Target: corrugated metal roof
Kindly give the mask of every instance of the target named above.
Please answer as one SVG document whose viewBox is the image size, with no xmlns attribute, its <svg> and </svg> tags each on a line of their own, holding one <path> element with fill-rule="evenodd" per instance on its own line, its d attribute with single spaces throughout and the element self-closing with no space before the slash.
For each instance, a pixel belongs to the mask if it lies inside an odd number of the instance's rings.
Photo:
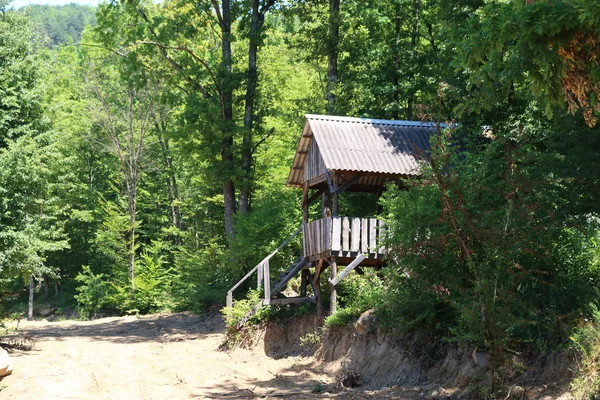
<svg viewBox="0 0 600 400">
<path fill-rule="evenodd" d="M 296 154 L 287 184 L 289 186 L 300 186 L 303 180 L 303 172 L 306 156 L 311 140 L 316 140 L 327 170 L 364 172 L 368 173 L 401 176 L 419 175 L 419 161 L 429 151 L 429 137 L 437 131 L 436 124 L 413 121 L 397 121 L 317 115 L 306 115 L 306 123 L 298 145 Z"/>
</svg>

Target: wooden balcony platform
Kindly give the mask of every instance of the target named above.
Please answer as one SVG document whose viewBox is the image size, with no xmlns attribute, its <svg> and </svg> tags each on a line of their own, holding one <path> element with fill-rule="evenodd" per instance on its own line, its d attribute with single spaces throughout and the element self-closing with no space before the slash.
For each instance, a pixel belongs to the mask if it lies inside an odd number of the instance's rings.
<svg viewBox="0 0 600 400">
<path fill-rule="evenodd" d="M 345 265 L 355 259 L 358 254 L 365 254 L 366 258 L 361 265 L 382 265 L 385 252 L 383 245 L 383 221 L 373 218 L 329 217 L 306 223 L 302 227 L 304 256 L 308 257 L 310 261 L 316 261 L 324 258 L 337 257 L 337 262 L 341 265 Z"/>
</svg>

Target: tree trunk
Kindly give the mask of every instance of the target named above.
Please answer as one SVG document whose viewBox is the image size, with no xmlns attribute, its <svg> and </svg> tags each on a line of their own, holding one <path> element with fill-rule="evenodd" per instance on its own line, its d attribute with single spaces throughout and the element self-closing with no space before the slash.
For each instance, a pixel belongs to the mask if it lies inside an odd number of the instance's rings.
<svg viewBox="0 0 600 400">
<path fill-rule="evenodd" d="M 238 204 L 240 214 L 245 214 L 250 211 L 250 202 L 252 186 L 252 151 L 254 120 L 254 105 L 256 97 L 256 90 L 258 79 L 257 59 L 258 47 L 261 36 L 264 19 L 264 13 L 267 9 L 259 10 L 259 0 L 252 0 L 251 22 L 249 33 L 248 62 L 247 81 L 245 99 L 244 132 L 242 143 L 242 158 L 241 162 L 242 176 L 239 191 L 239 199 Z"/>
<path fill-rule="evenodd" d="M 414 13 L 412 26 L 411 31 L 411 59 L 412 77 L 411 81 L 412 86 L 408 94 L 407 117 L 408 120 L 412 120 L 414 112 L 414 106 L 416 89 L 415 85 L 416 69 L 415 63 L 417 47 L 419 36 L 418 32 L 421 7 L 421 0 L 413 0 Z"/>
<path fill-rule="evenodd" d="M 130 222 L 131 226 L 130 235 L 129 252 L 128 271 L 131 284 L 131 294 L 133 295 L 135 292 L 135 247 L 136 245 L 135 240 L 136 230 L 135 225 L 136 221 L 135 216 L 135 209 L 132 215 L 130 215 Z"/>
<path fill-rule="evenodd" d="M 28 321 L 32 321 L 33 319 L 33 312 L 34 292 L 34 279 L 33 275 L 30 275 L 29 282 L 29 288 L 28 309 L 28 318 L 27 316 Z"/>
<path fill-rule="evenodd" d="M 44 274 L 43 279 L 44 294 L 44 298 L 47 302 L 49 296 L 49 292 L 48 279 L 49 281 L 47 274 Z"/>
<path fill-rule="evenodd" d="M 394 72 L 393 70 L 394 92 L 393 100 L 394 102 L 393 119 L 399 120 L 400 114 L 399 116 L 400 104 L 400 93 L 399 70 L 400 49 L 399 48 L 401 36 L 401 19 L 400 8 L 399 4 L 396 4 L 395 9 L 396 16 L 395 17 L 395 40 L 393 48 L 394 53 L 393 56 L 393 64 Z"/>
<path fill-rule="evenodd" d="M 339 34 L 341 20 L 340 19 L 340 0 L 329 0 L 329 28 L 327 52 L 328 61 L 327 80 L 327 91 L 326 95 L 327 105 L 326 109 L 328 115 L 333 115 L 337 112 L 336 101 L 337 92 L 336 94 L 338 75 L 338 56 Z"/>
<path fill-rule="evenodd" d="M 235 235 L 235 224 L 236 204 L 235 187 L 233 178 L 234 172 L 233 145 L 233 95 L 232 72 L 231 31 L 231 19 L 230 0 L 222 0 L 222 20 L 221 24 L 222 36 L 222 63 L 224 74 L 224 81 L 222 87 L 222 117 L 224 121 L 224 136 L 221 145 L 221 153 L 223 169 L 225 176 L 223 182 L 224 208 L 224 219 L 226 235 L 229 241 L 233 240 Z"/>
<path fill-rule="evenodd" d="M 177 181 L 174 169 L 168 140 L 163 137 L 160 130 L 164 130 L 163 127 L 159 127 L 158 137 L 163 156 L 163 162 L 165 166 L 167 174 L 166 184 L 168 197 L 170 206 L 171 220 L 173 226 L 180 230 L 182 229 L 180 208 L 178 204 L 179 200 L 179 197 Z"/>
</svg>

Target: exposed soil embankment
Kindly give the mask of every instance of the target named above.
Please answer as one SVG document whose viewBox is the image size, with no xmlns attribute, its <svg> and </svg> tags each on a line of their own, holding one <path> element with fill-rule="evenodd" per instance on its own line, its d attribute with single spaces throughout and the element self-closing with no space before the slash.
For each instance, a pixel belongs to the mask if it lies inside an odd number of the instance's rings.
<svg viewBox="0 0 600 400">
<path fill-rule="evenodd" d="M 358 377 L 358 383 L 369 389 L 392 387 L 411 388 L 418 391 L 421 396 L 439 397 L 468 395 L 472 398 L 478 398 L 472 389 L 478 385 L 483 386 L 490 380 L 486 354 L 472 347 L 446 344 L 423 343 L 410 336 L 397 337 L 377 328 L 373 317 L 361 318 L 356 325 L 323 330 L 321 322 L 313 316 L 304 316 L 282 323 L 269 323 L 261 327 L 254 336 L 254 345 L 262 346 L 266 354 L 274 358 L 292 355 L 307 355 L 313 352 L 317 362 L 322 362 L 325 373 L 339 382 L 349 375 Z M 523 388 L 524 392 L 521 398 L 558 399 L 569 399 L 568 385 L 572 377 L 573 359 L 564 353 L 543 356 L 530 360 L 515 358 L 511 382 L 513 387 Z M 319 335 L 320 344 L 305 344 L 314 340 Z"/>
</svg>

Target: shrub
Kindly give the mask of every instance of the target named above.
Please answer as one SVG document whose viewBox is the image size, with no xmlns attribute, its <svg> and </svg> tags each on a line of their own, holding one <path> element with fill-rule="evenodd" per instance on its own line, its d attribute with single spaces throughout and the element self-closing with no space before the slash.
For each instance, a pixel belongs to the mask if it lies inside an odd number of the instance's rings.
<svg viewBox="0 0 600 400">
<path fill-rule="evenodd" d="M 594 398 L 600 391 L 600 311 L 594 304 L 590 305 L 591 313 L 591 318 L 586 320 L 583 326 L 575 329 L 571 339 L 575 349 L 579 354 L 581 360 L 578 373 L 575 379 L 571 382 L 572 391 L 576 399 L 585 399 Z"/>
<path fill-rule="evenodd" d="M 330 327 L 335 326 L 341 326 L 353 323 L 364 312 L 372 308 L 376 308 L 381 302 L 382 295 L 385 291 L 385 286 L 383 280 L 378 277 L 375 271 L 369 269 L 362 275 L 351 275 L 339 284 L 337 289 L 340 306 L 334 314 L 325 319 L 325 325 Z"/>
<path fill-rule="evenodd" d="M 82 318 L 89 318 L 95 312 L 104 307 L 108 306 L 110 300 L 115 294 L 115 290 L 108 280 L 106 274 L 94 274 L 91 270 L 89 266 L 83 266 L 81 271 L 74 279 L 81 284 L 75 290 L 79 293 L 74 296 L 78 304 L 78 310 Z"/>
</svg>

